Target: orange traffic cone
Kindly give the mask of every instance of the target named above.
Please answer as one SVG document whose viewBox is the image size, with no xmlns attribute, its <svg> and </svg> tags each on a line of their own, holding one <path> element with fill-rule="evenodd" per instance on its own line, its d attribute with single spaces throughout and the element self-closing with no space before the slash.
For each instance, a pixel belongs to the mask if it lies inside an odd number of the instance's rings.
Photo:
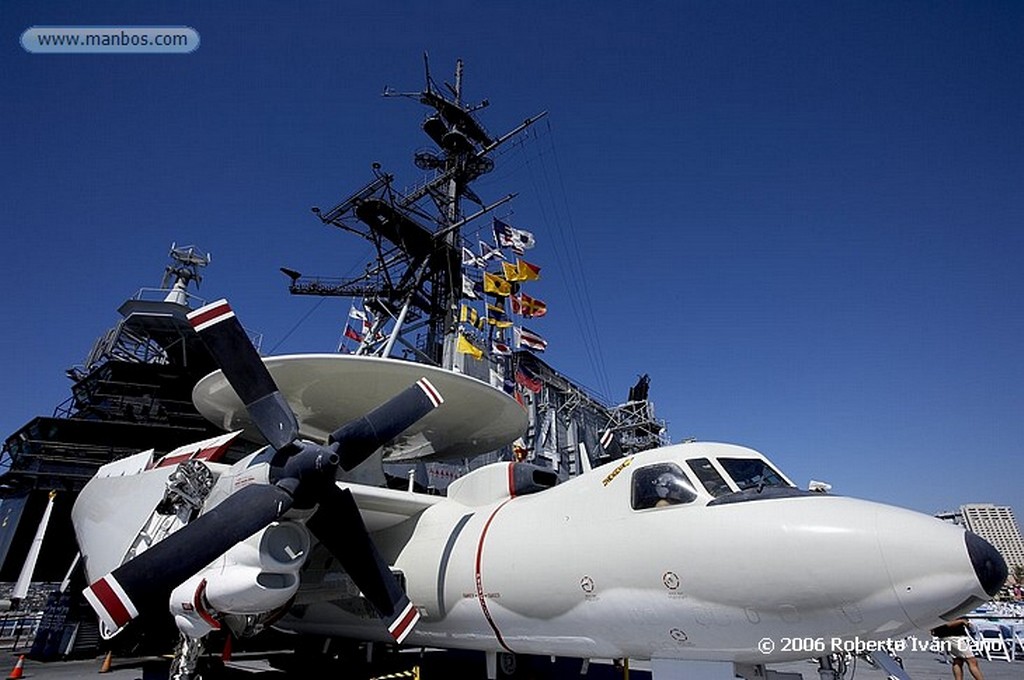
<svg viewBox="0 0 1024 680">
<path fill-rule="evenodd" d="M 17 680 L 23 677 L 23 668 L 25 656 L 21 654 L 15 666 L 7 677 L 7 680 Z"/>
<path fill-rule="evenodd" d="M 112 661 L 112 651 L 108 651 L 102 663 L 98 673 L 109 673 L 111 669 Z"/>
</svg>

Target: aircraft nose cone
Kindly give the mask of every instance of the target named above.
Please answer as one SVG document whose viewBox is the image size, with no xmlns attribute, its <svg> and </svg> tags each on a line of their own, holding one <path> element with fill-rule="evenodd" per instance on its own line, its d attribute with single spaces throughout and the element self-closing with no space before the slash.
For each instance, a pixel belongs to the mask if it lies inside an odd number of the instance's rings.
<svg viewBox="0 0 1024 680">
<path fill-rule="evenodd" d="M 1006 565 L 994 548 L 978 536 L 965 532 L 963 528 L 920 513 L 884 505 L 878 510 L 876 528 L 883 557 L 893 593 L 899 601 L 906 619 L 917 628 L 930 629 L 940 619 L 964 612 L 992 598 L 1006 579 Z"/>
<path fill-rule="evenodd" d="M 980 584 L 989 596 L 995 596 L 1006 581 L 1008 574 L 1007 564 L 999 552 L 990 543 L 968 530 L 965 534 L 965 540 L 969 557 Z"/>
</svg>

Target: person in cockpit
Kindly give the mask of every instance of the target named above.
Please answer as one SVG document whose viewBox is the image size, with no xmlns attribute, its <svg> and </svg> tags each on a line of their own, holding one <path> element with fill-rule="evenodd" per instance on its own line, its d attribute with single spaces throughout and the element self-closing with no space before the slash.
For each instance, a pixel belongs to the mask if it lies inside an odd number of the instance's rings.
<svg viewBox="0 0 1024 680">
<path fill-rule="evenodd" d="M 696 494 L 689 482 L 678 466 L 671 464 L 659 464 L 636 470 L 633 481 L 633 509 L 642 509 L 658 507 L 663 507 L 691 502 L 696 498 Z"/>
<path fill-rule="evenodd" d="M 653 481 L 656 495 L 658 499 L 654 504 L 655 507 L 663 507 L 684 502 L 679 492 L 680 482 L 671 472 L 666 472 L 661 474 Z"/>
</svg>

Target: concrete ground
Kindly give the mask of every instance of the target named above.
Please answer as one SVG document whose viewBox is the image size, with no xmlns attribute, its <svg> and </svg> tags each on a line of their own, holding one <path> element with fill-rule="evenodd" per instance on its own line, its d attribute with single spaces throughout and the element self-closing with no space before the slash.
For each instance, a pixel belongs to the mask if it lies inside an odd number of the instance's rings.
<svg viewBox="0 0 1024 680">
<path fill-rule="evenodd" d="M 257 658 L 237 658 L 215 677 L 227 680 L 270 680 L 327 678 L 361 680 L 419 666 L 421 680 L 483 679 L 485 675 L 482 655 L 430 653 L 422 657 L 416 652 L 406 654 L 388 667 L 371 670 L 338 668 L 318 672 L 309 670 L 286 672 L 275 670 L 264 660 Z M 98 675 L 103 659 L 99 658 L 51 663 L 41 663 L 25 659 L 22 678 L 38 680 L 66 680 L 98 677 L 107 680 L 166 680 L 167 662 L 161 659 L 114 659 L 109 673 Z M 621 671 L 604 664 L 592 663 L 586 676 L 580 676 L 580 661 L 565 659 L 552 664 L 549 659 L 535 659 L 522 663 L 516 676 L 529 680 L 574 680 L 578 678 L 593 680 L 615 680 L 622 677 Z M 952 680 L 952 667 L 942 661 L 941 655 L 925 652 L 908 652 L 903 656 L 904 667 L 912 680 Z M 980 666 L 986 680 L 1022 680 L 1024 676 L 1024 661 L 1013 662 L 979 659 Z M 887 680 L 887 674 L 860 659 L 846 672 L 845 680 Z M 770 666 L 774 670 L 799 674 L 806 680 L 818 680 L 817 663 L 802 661 Z M 645 664 L 637 661 L 630 669 L 630 680 L 648 680 L 650 676 Z M 10 667 L 0 668 L 0 674 L 14 668 L 17 656 L 0 657 Z"/>
</svg>

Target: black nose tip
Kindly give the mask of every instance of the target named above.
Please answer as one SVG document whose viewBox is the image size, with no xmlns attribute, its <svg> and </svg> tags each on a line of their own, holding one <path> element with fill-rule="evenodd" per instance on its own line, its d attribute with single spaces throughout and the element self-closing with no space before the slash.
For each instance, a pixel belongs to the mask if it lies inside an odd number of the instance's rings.
<svg viewBox="0 0 1024 680">
<path fill-rule="evenodd" d="M 1006 581 L 1008 574 L 1007 564 L 999 552 L 989 543 L 974 533 L 967 531 L 964 536 L 969 556 L 978 579 L 982 587 L 988 595 L 995 596 Z"/>
</svg>

